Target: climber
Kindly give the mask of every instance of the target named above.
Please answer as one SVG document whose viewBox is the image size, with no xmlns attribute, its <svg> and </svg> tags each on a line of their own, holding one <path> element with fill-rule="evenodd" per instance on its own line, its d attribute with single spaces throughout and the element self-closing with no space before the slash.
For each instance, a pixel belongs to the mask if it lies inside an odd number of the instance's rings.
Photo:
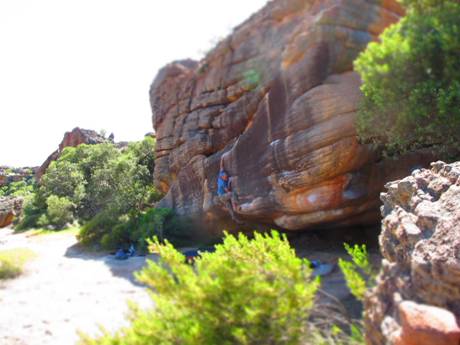
<svg viewBox="0 0 460 345">
<path fill-rule="evenodd" d="M 226 170 L 221 169 L 219 173 L 217 185 L 218 188 L 217 191 L 218 196 L 224 196 L 228 193 L 230 192 L 229 187 L 229 179 L 228 174 L 224 171 Z"/>
<path fill-rule="evenodd" d="M 217 186 L 217 194 L 221 202 L 228 210 L 233 220 L 239 224 L 242 222 L 235 216 L 234 210 L 238 208 L 235 204 L 236 194 L 232 187 L 232 179 L 227 173 L 224 168 L 223 160 L 224 156 L 222 156 L 220 165 L 220 169 L 218 177 Z"/>
</svg>

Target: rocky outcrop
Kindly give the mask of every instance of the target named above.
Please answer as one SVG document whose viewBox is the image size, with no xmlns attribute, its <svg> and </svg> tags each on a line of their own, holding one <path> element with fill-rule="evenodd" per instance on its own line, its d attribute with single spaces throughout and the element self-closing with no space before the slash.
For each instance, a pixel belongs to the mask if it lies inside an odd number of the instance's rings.
<svg viewBox="0 0 460 345">
<path fill-rule="evenodd" d="M 431 170 L 417 170 L 408 178 L 385 185 L 388 191 L 381 196 L 384 205 L 382 211 L 384 216 L 380 238 L 381 251 L 384 257 L 382 271 L 378 279 L 378 285 L 368 296 L 365 305 L 365 321 L 369 344 L 420 345 L 447 345 L 460 344 L 460 162 L 452 164 L 437 162 L 432 164 Z"/>
<path fill-rule="evenodd" d="M 11 224 L 16 216 L 20 213 L 22 209 L 23 199 L 15 197 L 0 197 L 0 228 L 3 228 Z"/>
<path fill-rule="evenodd" d="M 34 175 L 38 168 L 34 167 L 26 167 L 16 168 L 5 166 L 0 166 L 0 188 L 14 182 L 24 181 L 27 180 L 32 179 Z"/>
<path fill-rule="evenodd" d="M 172 207 L 181 215 L 194 215 L 211 228 L 223 226 L 221 220 L 229 214 L 216 199 L 216 181 L 221 159 L 233 180 L 236 216 L 246 222 L 262 223 L 290 230 L 300 230 L 326 225 L 359 224 L 378 221 L 378 196 L 386 181 L 406 176 L 414 167 L 429 162 L 428 155 L 413 155 L 399 162 L 381 160 L 379 154 L 357 142 L 354 123 L 360 96 L 360 78 L 353 71 L 353 59 L 389 25 L 397 21 L 403 13 L 397 1 L 357 0 L 274 0 L 238 27 L 200 62 L 188 60 L 174 62 L 161 70 L 152 85 L 150 93 L 154 125 L 157 137 L 155 177 L 158 188 L 167 194 L 159 206 Z"/>
<path fill-rule="evenodd" d="M 38 169 L 36 173 L 36 179 L 39 181 L 42 175 L 45 173 L 51 162 L 57 160 L 65 147 L 75 147 L 81 144 L 98 144 L 109 141 L 106 138 L 95 131 L 91 130 L 83 129 L 76 127 L 71 131 L 65 133 L 63 139 L 60 144 L 57 150 L 52 153 Z"/>
</svg>

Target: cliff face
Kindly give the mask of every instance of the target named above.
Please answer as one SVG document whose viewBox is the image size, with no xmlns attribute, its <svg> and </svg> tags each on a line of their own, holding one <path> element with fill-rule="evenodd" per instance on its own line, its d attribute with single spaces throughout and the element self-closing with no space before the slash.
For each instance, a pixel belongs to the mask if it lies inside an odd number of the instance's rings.
<svg viewBox="0 0 460 345">
<path fill-rule="evenodd" d="M 388 192 L 382 195 L 384 217 L 380 239 L 381 250 L 384 257 L 382 272 L 379 277 L 377 286 L 369 295 L 365 304 L 365 314 L 366 332 L 370 344 L 421 345 L 435 344 L 439 345 L 460 344 L 460 327 L 458 322 L 460 315 L 460 163 L 449 164 L 437 162 L 432 164 L 432 169 L 416 171 L 410 176 L 400 181 L 392 182 L 387 185 Z"/>
<path fill-rule="evenodd" d="M 216 199 L 216 182 L 221 158 L 233 181 L 235 212 L 238 218 L 247 222 L 262 223 L 290 230 L 305 229 L 322 225 L 361 224 L 378 220 L 378 195 L 385 181 L 406 176 L 414 166 L 428 161 L 423 155 L 413 155 L 400 162 L 384 161 L 368 147 L 358 144 L 354 124 L 360 93 L 360 81 L 352 66 L 355 57 L 390 24 L 397 21 L 404 12 L 395 0 L 275 0 L 238 27 L 200 62 L 188 60 L 175 62 L 161 69 L 150 90 L 154 126 L 157 137 L 155 177 L 158 187 L 167 194 L 159 206 L 174 208 L 179 214 L 195 216 L 210 227 L 220 226 L 229 213 Z"/>
<path fill-rule="evenodd" d="M 35 176 L 38 182 L 52 162 L 58 159 L 62 151 L 66 147 L 75 147 L 81 144 L 98 144 L 108 141 L 103 136 L 92 130 L 83 129 L 76 127 L 71 131 L 65 133 L 63 139 L 59 145 L 58 149 L 51 154 L 38 169 Z"/>
</svg>

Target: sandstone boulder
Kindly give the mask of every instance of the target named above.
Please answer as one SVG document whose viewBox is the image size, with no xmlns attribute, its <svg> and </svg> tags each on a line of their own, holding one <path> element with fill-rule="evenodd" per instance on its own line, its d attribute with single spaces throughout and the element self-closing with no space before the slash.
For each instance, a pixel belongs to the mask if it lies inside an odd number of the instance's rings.
<svg viewBox="0 0 460 345">
<path fill-rule="evenodd" d="M 15 217 L 21 213 L 23 201 L 22 198 L 10 197 L 0 197 L 0 228 L 3 228 L 7 226 L 11 225 Z"/>
<path fill-rule="evenodd" d="M 51 154 L 37 170 L 35 177 L 39 181 L 51 163 L 53 161 L 57 160 L 65 147 L 75 147 L 81 144 L 98 144 L 109 141 L 105 137 L 93 130 L 82 129 L 77 127 L 71 131 L 65 133 L 63 139 L 59 145 L 58 149 Z"/>
<path fill-rule="evenodd" d="M 413 172 L 411 176 L 386 185 L 387 192 L 382 194 L 381 198 L 384 204 L 382 208 L 383 215 L 382 232 L 379 239 L 383 257 L 383 269 L 378 279 L 378 285 L 368 296 L 365 303 L 365 319 L 367 336 L 369 344 L 422 345 L 460 344 L 460 327 L 458 320 L 460 313 L 460 162 L 449 164 L 437 162 L 432 164 L 431 170 L 424 169 Z"/>
<path fill-rule="evenodd" d="M 353 71 L 353 62 L 357 55 L 389 25 L 397 21 L 404 12 L 396 1 L 358 0 L 274 0 L 237 28 L 200 62 L 189 60 L 173 62 L 162 69 L 152 84 L 150 92 L 154 127 L 157 135 L 155 178 L 158 188 L 167 194 L 159 206 L 174 208 L 181 215 L 195 216 L 211 229 L 223 227 L 222 222 L 230 213 L 216 201 L 216 180 L 221 160 L 232 178 L 235 198 L 235 215 L 241 220 L 291 230 L 302 230 L 314 227 L 361 224 L 378 221 L 378 196 L 386 181 L 406 176 L 415 167 L 428 163 L 431 158 L 427 153 L 415 154 L 400 161 L 383 160 L 370 147 L 358 144 L 354 124 L 360 96 L 360 78 Z"/>
</svg>

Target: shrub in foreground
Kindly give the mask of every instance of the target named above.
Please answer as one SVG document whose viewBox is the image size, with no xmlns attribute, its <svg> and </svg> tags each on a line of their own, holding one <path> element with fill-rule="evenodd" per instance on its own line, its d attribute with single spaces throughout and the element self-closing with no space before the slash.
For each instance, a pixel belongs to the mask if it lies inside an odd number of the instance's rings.
<svg viewBox="0 0 460 345">
<path fill-rule="evenodd" d="M 155 291 L 151 295 L 155 303 L 155 309 L 143 310 L 132 306 L 130 316 L 131 326 L 113 334 L 106 333 L 99 338 L 93 339 L 87 336 L 82 336 L 81 345 L 110 344 L 140 345 L 183 344 L 303 344 L 308 336 L 307 321 L 319 283 L 318 279 L 312 279 L 308 261 L 297 257 L 285 237 L 281 237 L 276 231 L 269 234 L 256 234 L 252 240 L 241 234 L 237 237 L 227 234 L 222 245 L 217 245 L 215 253 L 203 253 L 192 266 L 185 263 L 185 257 L 168 243 L 162 244 L 156 239 L 149 248 L 160 255 L 162 261 L 156 262 L 151 261 L 136 277 Z"/>
<path fill-rule="evenodd" d="M 347 285 L 351 292 L 359 301 L 363 301 L 367 290 L 374 286 L 376 277 L 376 273 L 370 262 L 368 253 L 365 245 L 357 245 L 351 246 L 347 244 L 344 244 L 346 250 L 352 260 L 348 261 L 343 259 L 339 259 L 339 266 L 345 278 Z"/>
</svg>

